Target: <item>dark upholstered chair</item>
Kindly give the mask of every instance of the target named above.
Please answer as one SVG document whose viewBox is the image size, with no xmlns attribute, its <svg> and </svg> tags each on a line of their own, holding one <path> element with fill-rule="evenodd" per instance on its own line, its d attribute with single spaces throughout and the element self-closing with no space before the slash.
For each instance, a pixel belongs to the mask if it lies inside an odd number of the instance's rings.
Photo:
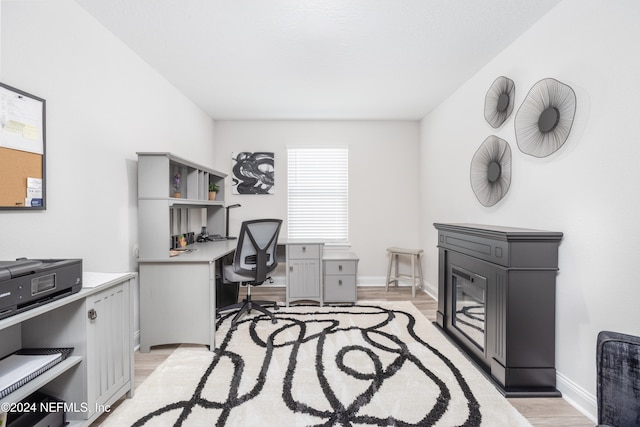
<svg viewBox="0 0 640 427">
<path fill-rule="evenodd" d="M 234 309 L 240 309 L 232 321 L 232 328 L 236 328 L 238 319 L 246 312 L 250 312 L 254 309 L 271 317 L 273 323 L 277 322 L 273 314 L 264 307 L 271 306 L 277 310 L 279 305 L 274 301 L 254 301 L 251 297 L 251 287 L 260 285 L 269 278 L 267 274 L 275 269 L 278 263 L 276 255 L 277 242 L 282 220 L 276 219 L 261 219 L 246 221 L 242 223 L 237 247 L 234 256 L 233 264 L 223 266 L 223 283 L 247 284 L 247 297 L 242 302 L 226 306 L 217 310 L 218 314 L 223 311 Z"/>
<path fill-rule="evenodd" d="M 598 334 L 597 341 L 597 396 L 598 422 L 599 426 L 623 427 L 634 426 L 640 426 L 640 337 L 607 331 L 603 331 Z"/>
</svg>

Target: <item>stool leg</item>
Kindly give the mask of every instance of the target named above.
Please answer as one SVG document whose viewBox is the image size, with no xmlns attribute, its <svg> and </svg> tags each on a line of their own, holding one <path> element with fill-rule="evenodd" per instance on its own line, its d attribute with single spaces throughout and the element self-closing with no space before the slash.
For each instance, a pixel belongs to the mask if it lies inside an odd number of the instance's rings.
<svg viewBox="0 0 640 427">
<path fill-rule="evenodd" d="M 415 261 L 416 257 L 412 255 L 411 258 L 412 278 L 411 284 L 412 290 L 412 297 L 415 298 L 415 289 L 416 285 L 415 280 L 415 274 L 416 270 Z"/>
<path fill-rule="evenodd" d="M 388 288 L 390 280 L 391 274 L 392 265 L 393 261 L 393 255 L 391 252 L 389 255 L 389 262 L 388 269 L 385 286 L 385 291 L 388 292 Z"/>
<path fill-rule="evenodd" d="M 396 252 L 396 254 L 394 254 L 395 262 L 395 274 L 394 279 L 396 288 L 397 287 L 399 287 L 399 256 Z"/>
<path fill-rule="evenodd" d="M 421 259 L 421 254 L 419 254 L 418 257 L 418 268 L 420 284 L 420 286 L 424 291 L 424 281 L 422 264 Z"/>
</svg>

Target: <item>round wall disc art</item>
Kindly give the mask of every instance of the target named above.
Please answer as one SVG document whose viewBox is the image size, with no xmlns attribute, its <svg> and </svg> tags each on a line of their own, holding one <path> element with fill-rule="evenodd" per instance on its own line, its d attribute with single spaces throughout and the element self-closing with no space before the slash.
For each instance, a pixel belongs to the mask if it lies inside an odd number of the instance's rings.
<svg viewBox="0 0 640 427">
<path fill-rule="evenodd" d="M 504 140 L 493 135 L 485 139 L 472 158 L 470 172 L 471 186 L 477 198 L 481 204 L 487 207 L 493 206 L 503 198 L 509 190 L 511 179 L 511 170 L 512 158 L 511 149 L 508 143 Z"/>
<path fill-rule="evenodd" d="M 484 115 L 486 120 L 492 127 L 496 128 L 500 127 L 511 114 L 514 108 L 515 90 L 515 85 L 512 80 L 504 76 L 500 76 L 493 82 L 486 95 L 485 100 Z"/>
<path fill-rule="evenodd" d="M 552 78 L 547 78 L 538 82 L 532 87 L 516 114 L 514 123 L 515 127 L 516 140 L 519 148 L 523 153 L 536 157 L 546 157 L 558 150 L 565 142 L 570 132 L 574 119 L 576 107 L 576 95 L 572 88 Z"/>
</svg>

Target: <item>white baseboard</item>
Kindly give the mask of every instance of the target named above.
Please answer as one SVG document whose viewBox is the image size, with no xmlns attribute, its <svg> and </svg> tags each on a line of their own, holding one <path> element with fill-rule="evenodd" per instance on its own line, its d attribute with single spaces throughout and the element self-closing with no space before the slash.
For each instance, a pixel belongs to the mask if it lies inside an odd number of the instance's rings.
<svg viewBox="0 0 640 427">
<path fill-rule="evenodd" d="M 597 400 L 595 396 L 559 372 L 556 371 L 556 382 L 557 388 L 562 394 L 563 399 L 566 401 L 592 421 L 595 425 L 597 422 Z"/>
<path fill-rule="evenodd" d="M 139 350 L 140 346 L 140 330 L 136 330 L 138 331 L 134 331 L 134 336 L 133 334 L 134 341 L 133 346 L 134 346 L 133 350 L 135 351 Z"/>
<path fill-rule="evenodd" d="M 368 287 L 380 287 L 384 285 L 387 276 L 365 276 L 357 275 L 357 286 Z M 266 282 L 260 286 L 267 287 L 286 287 L 286 276 L 272 276 L 273 283 Z M 426 287 L 430 289 L 426 292 L 433 297 L 433 295 L 437 294 L 437 285 L 435 288 L 428 283 Z M 401 279 L 400 284 L 401 287 L 408 287 L 410 286 L 408 282 L 403 282 Z"/>
<path fill-rule="evenodd" d="M 562 394 L 562 398 L 588 418 L 595 424 L 597 423 L 597 401 L 596 397 L 561 373 L 556 371 L 556 387 Z M 437 287 L 427 282 L 424 287 L 425 292 L 437 301 Z"/>
<path fill-rule="evenodd" d="M 438 288 L 436 284 L 435 286 L 428 282 L 425 282 L 423 288 L 426 293 L 435 300 L 437 301 L 438 289 Z"/>
</svg>

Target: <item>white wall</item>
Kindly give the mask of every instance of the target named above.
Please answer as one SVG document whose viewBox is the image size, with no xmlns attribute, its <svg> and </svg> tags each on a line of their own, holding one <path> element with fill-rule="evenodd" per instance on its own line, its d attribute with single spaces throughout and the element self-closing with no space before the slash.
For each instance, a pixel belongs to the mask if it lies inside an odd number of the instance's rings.
<svg viewBox="0 0 640 427">
<path fill-rule="evenodd" d="M 132 249 L 137 241 L 137 151 L 171 151 L 183 157 L 211 165 L 213 161 L 214 122 L 73 1 L 32 1 L 2 0 L 1 81 L 45 99 L 47 103 L 47 210 L 42 212 L 0 212 L 0 259 L 9 260 L 17 257 L 44 258 L 83 258 L 85 271 L 121 272 L 138 270 Z"/>
<path fill-rule="evenodd" d="M 597 332 L 610 329 L 640 336 L 640 323 L 637 316 L 640 290 L 634 268 L 640 253 L 640 191 L 638 185 L 640 181 L 637 102 L 640 97 L 640 55 L 637 44 L 640 39 L 640 3 L 634 0 L 591 1 L 565 0 L 483 69 L 422 121 L 420 163 L 421 179 L 421 245 L 427 249 L 427 278 L 432 287 L 437 287 L 437 258 L 435 222 L 470 222 L 561 231 L 565 234 L 560 246 L 556 310 L 556 361 L 560 391 L 595 417 L 596 356 L 595 347 Z M 532 85 L 545 77 L 553 77 L 571 86 L 577 94 L 577 109 L 573 129 L 564 147 L 550 157 L 539 159 L 526 155 L 517 148 L 514 130 L 515 113 Z M 486 208 L 480 205 L 471 189 L 469 175 L 471 158 L 484 139 L 492 133 L 510 142 L 513 155 L 512 184 L 506 197 L 494 207 Z M 484 97 L 493 80 L 501 75 L 511 78 L 516 84 L 516 107 L 512 116 L 496 131 L 486 123 L 483 116 Z"/>
<path fill-rule="evenodd" d="M 346 145 L 350 146 L 349 159 L 349 229 L 351 248 L 360 258 L 358 280 L 360 284 L 382 284 L 386 275 L 387 260 L 386 251 L 387 246 L 417 247 L 419 238 L 416 226 L 418 222 L 418 167 L 419 121 L 216 121 L 215 168 L 231 175 L 231 153 L 238 151 L 271 151 L 275 153 L 275 195 L 232 195 L 231 178 L 227 179 L 225 198 L 227 204 L 240 203 L 243 207 L 230 210 L 230 234 L 236 235 L 243 220 L 259 217 L 275 217 L 284 219 L 282 235 L 286 237 L 287 199 L 287 166 L 286 147 L 308 145 Z"/>
</svg>

